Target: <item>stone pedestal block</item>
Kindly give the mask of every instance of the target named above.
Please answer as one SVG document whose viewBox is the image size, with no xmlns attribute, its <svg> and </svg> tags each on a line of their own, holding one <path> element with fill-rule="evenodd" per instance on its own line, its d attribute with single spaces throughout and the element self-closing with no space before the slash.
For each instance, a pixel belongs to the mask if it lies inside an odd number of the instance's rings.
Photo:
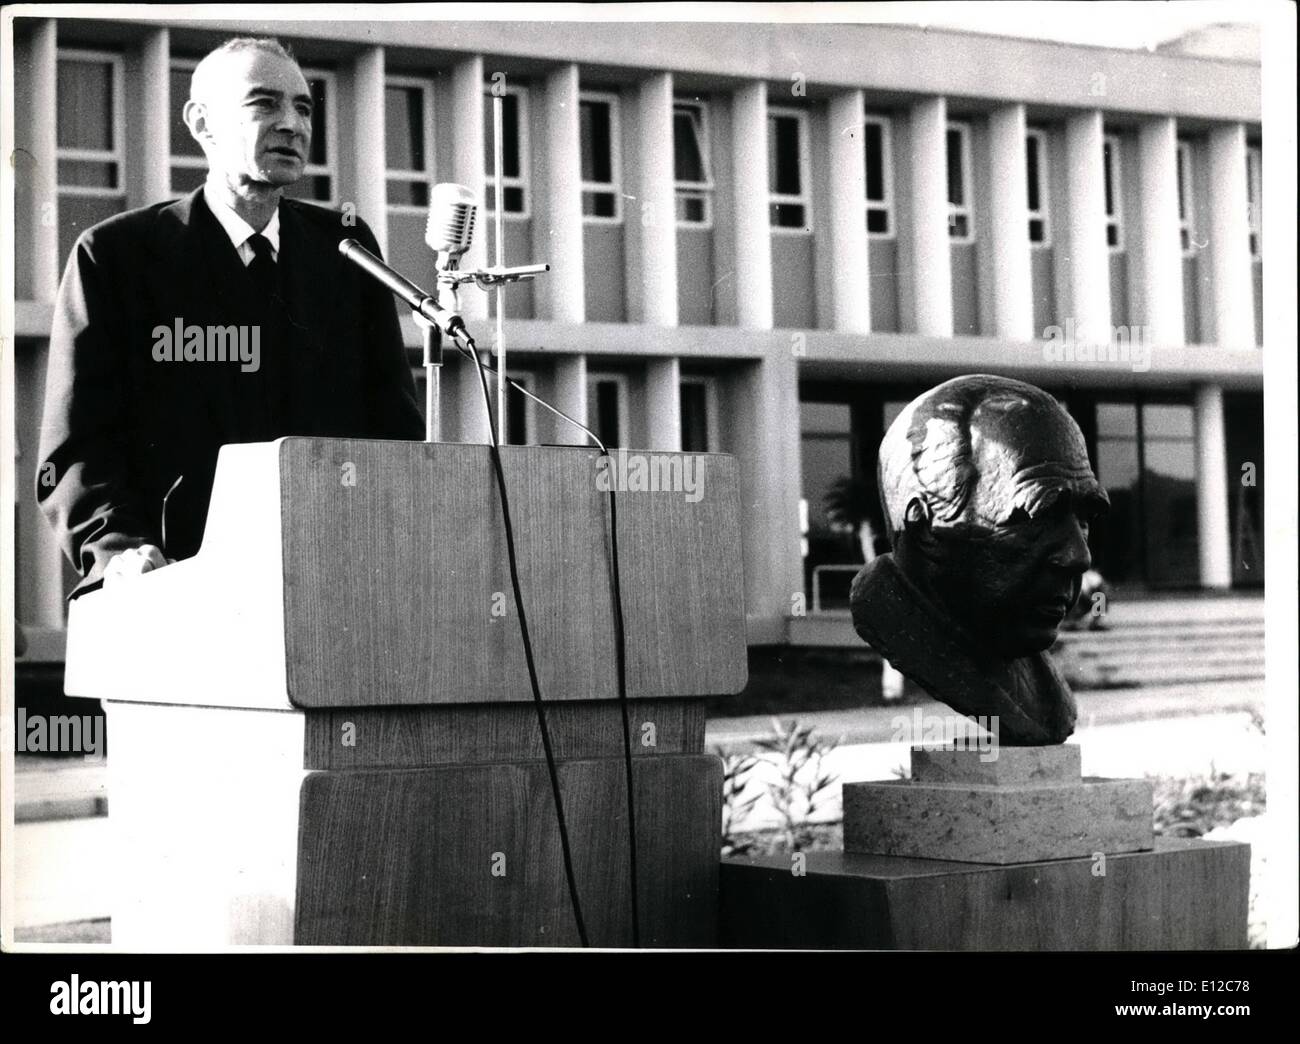
<svg viewBox="0 0 1300 1044">
<path fill-rule="evenodd" d="M 1032 783 L 1068 783 L 1081 781 L 1081 750 L 1075 743 L 1049 746 L 1025 747 L 998 747 L 988 751 L 981 751 L 918 747 L 911 751 L 912 779 L 919 782 L 934 783 L 963 783 L 985 785 Z"/>
<path fill-rule="evenodd" d="M 851 783 L 843 786 L 845 852 L 1000 865 L 1150 850 L 1153 846 L 1151 783 L 1141 780 L 1081 778 L 1078 747 L 1064 745 L 1051 747 L 1010 747 L 988 752 L 927 749 L 913 750 L 913 780 Z"/>
</svg>

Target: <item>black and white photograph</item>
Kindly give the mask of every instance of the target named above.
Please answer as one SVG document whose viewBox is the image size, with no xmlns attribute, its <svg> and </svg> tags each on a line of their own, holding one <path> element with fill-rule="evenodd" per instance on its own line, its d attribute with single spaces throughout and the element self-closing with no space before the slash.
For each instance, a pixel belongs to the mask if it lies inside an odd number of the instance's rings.
<svg viewBox="0 0 1300 1044">
<path fill-rule="evenodd" d="M 1285 3 L 1023 1 L 1002 3 L 298 5 L 16 5 L 3 9 L 3 102 L 0 523 L 3 802 L 0 933 L 7 969 L 49 954 L 102 956 L 104 973 L 69 961 L 23 979 L 30 1010 L 149 1024 L 164 980 L 113 968 L 114 954 L 218 954 L 232 978 L 251 954 L 453 954 L 630 953 L 868 955 L 882 986 L 924 952 L 959 977 L 988 953 L 1034 955 L 1044 976 L 1064 952 L 1104 953 L 1117 972 L 1089 999 L 1095 1016 L 1248 1017 L 1282 995 L 1251 979 L 1297 945 L 1296 396 L 1295 6 Z M 1160 954 L 1215 959 L 1213 976 L 1161 971 Z"/>
</svg>

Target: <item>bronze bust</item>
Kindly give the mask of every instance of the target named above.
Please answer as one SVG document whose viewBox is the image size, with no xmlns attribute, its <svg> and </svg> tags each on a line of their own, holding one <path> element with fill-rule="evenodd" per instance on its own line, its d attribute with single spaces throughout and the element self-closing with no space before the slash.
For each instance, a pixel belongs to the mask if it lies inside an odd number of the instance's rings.
<svg viewBox="0 0 1300 1044">
<path fill-rule="evenodd" d="M 938 699 L 970 718 L 998 716 L 998 740 L 1005 745 L 1049 745 L 1063 742 L 1073 731 L 1077 711 L 1072 694 L 1046 653 L 1080 591 L 1081 578 L 1092 563 L 1087 542 L 1089 523 L 1108 509 L 1109 500 L 1090 467 L 1082 432 L 1063 407 L 1047 392 L 1019 381 L 986 374 L 949 379 L 911 402 L 888 429 L 879 453 L 879 483 L 892 551 L 867 565 L 854 580 L 850 602 L 856 631 L 898 669 Z"/>
</svg>

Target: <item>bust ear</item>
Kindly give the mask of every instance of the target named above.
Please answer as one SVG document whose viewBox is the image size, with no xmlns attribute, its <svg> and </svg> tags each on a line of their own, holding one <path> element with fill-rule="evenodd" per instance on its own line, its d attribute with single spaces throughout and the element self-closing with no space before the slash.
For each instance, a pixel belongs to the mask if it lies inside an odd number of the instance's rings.
<svg viewBox="0 0 1300 1044">
<path fill-rule="evenodd" d="M 932 520 L 930 509 L 921 497 L 913 497 L 908 501 L 904 514 L 904 526 L 909 529 L 924 526 L 928 528 Z"/>
</svg>

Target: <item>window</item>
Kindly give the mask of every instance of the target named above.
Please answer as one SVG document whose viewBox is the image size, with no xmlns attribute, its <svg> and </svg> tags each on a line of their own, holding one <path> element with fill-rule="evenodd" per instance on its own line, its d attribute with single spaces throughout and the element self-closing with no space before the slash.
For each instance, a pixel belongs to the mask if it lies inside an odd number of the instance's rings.
<svg viewBox="0 0 1300 1044">
<path fill-rule="evenodd" d="M 528 186 L 529 150 L 527 91 L 523 86 L 506 86 L 501 90 L 502 110 L 502 192 L 504 204 L 503 216 L 525 218 L 529 216 L 529 190 Z M 495 214 L 495 183 L 493 94 L 490 86 L 484 94 L 484 127 L 486 184 L 484 209 L 487 214 Z"/>
<path fill-rule="evenodd" d="M 584 221 L 601 223 L 615 223 L 622 220 L 620 184 L 621 168 L 621 140 L 619 126 L 618 95 L 607 93 L 582 92 L 579 103 L 582 206 Z"/>
<path fill-rule="evenodd" d="M 895 234 L 893 217 L 892 138 L 892 123 L 887 117 L 867 116 L 864 125 L 864 137 L 866 180 L 866 224 L 869 238 L 893 238 Z"/>
<path fill-rule="evenodd" d="M 1042 130 L 1029 130 L 1026 137 L 1027 178 L 1028 190 L 1028 230 L 1031 247 L 1047 247 L 1051 245 L 1051 233 L 1049 221 L 1048 185 L 1049 181 L 1047 136 Z"/>
<path fill-rule="evenodd" d="M 337 151 L 336 81 L 333 72 L 303 69 L 313 102 L 311 147 L 303 178 L 285 189 L 285 195 L 327 204 L 334 202 L 337 182 Z"/>
<path fill-rule="evenodd" d="M 950 240 L 960 243 L 974 242 L 972 207 L 970 128 L 966 123 L 948 123 L 946 141 L 949 229 Z"/>
<path fill-rule="evenodd" d="M 1122 165 L 1120 139 L 1115 136 L 1106 136 L 1103 141 L 1103 165 L 1106 231 L 1106 242 L 1112 252 L 1120 252 L 1124 250 L 1124 239 L 1121 170 Z"/>
<path fill-rule="evenodd" d="M 1089 536 L 1095 567 L 1109 580 L 1143 582 L 1152 586 L 1184 586 L 1197 583 L 1196 459 L 1193 409 L 1189 404 L 1153 402 L 1100 402 L 1096 403 L 1096 474 L 1111 499 L 1111 509 Z"/>
<path fill-rule="evenodd" d="M 1253 261 L 1262 260 L 1262 150 L 1258 147 L 1249 147 L 1246 154 L 1247 164 L 1247 184 L 1248 218 L 1250 238 L 1250 253 Z"/>
<path fill-rule="evenodd" d="M 628 383 L 625 375 L 616 373 L 589 373 L 587 380 L 589 425 L 608 449 L 625 446 L 628 435 Z"/>
<path fill-rule="evenodd" d="M 1180 140 L 1177 145 L 1178 212 L 1180 245 L 1184 256 L 1191 256 L 1195 253 L 1194 242 L 1195 235 L 1194 222 L 1193 169 L 1193 157 L 1191 143 Z"/>
<path fill-rule="evenodd" d="M 715 428 L 717 415 L 716 400 L 716 383 L 713 378 L 705 376 L 682 376 L 680 383 L 680 397 L 681 449 L 685 452 L 710 452 L 717 443 Z"/>
<path fill-rule="evenodd" d="M 674 149 L 674 173 L 676 196 L 676 220 L 679 225 L 712 227 L 712 202 L 714 186 L 709 155 L 710 144 L 706 105 L 696 102 L 675 102 L 673 113 Z"/>
<path fill-rule="evenodd" d="M 770 224 L 777 229 L 802 233 L 811 233 L 811 221 L 808 130 L 807 113 L 801 110 L 772 108 L 768 116 L 769 190 L 769 206 Z"/>
<path fill-rule="evenodd" d="M 387 196 L 390 209 L 427 210 L 434 165 L 433 124 L 433 83 L 428 80 L 404 77 L 387 77 L 385 87 L 384 106 Z"/>
<path fill-rule="evenodd" d="M 177 195 L 185 194 L 202 185 L 206 176 L 207 162 L 199 143 L 195 141 L 183 119 L 183 111 L 190 94 L 190 81 L 198 60 L 177 58 L 170 62 L 170 99 L 173 116 L 170 134 L 170 191 Z"/>
<path fill-rule="evenodd" d="M 57 61 L 57 82 L 56 175 L 59 192 L 70 195 L 119 197 L 125 194 L 124 162 L 123 62 L 120 55 L 87 51 L 59 50 Z"/>
</svg>

